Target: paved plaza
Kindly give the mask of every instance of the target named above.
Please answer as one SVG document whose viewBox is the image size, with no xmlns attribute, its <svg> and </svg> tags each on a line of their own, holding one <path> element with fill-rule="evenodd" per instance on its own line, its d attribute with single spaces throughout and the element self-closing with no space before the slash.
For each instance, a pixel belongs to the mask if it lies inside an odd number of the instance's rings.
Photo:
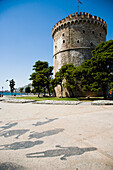
<svg viewBox="0 0 113 170">
<path fill-rule="evenodd" d="M 45 104 L 23 103 L 7 103 L 1 101 L 0 104 L 0 170 L 27 170 L 25 169 L 32 170 L 113 170 L 113 105 L 91 105 L 91 103 L 81 103 L 77 105 L 59 105 Z"/>
</svg>

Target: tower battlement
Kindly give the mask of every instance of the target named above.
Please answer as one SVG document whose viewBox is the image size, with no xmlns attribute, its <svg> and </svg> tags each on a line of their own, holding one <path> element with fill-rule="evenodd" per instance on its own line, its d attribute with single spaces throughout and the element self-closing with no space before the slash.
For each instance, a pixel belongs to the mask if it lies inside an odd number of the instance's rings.
<svg viewBox="0 0 113 170">
<path fill-rule="evenodd" d="M 107 25 L 105 21 L 99 17 L 95 16 L 92 16 L 91 14 L 83 12 L 84 13 L 80 12 L 81 13 L 76 12 L 76 14 L 74 13 L 69 15 L 65 18 L 61 20 L 57 23 L 55 24 L 52 30 L 52 37 L 54 37 L 54 34 L 61 29 L 65 28 L 66 26 L 76 24 L 82 22 L 86 22 L 91 24 L 95 24 L 99 25 L 105 29 L 105 33 L 107 34 Z"/>
</svg>

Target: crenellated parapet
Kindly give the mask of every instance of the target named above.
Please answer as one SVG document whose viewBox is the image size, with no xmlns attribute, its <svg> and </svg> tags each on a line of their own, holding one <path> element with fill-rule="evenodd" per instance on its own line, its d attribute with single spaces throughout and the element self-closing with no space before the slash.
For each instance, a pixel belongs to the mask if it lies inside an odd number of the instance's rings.
<svg viewBox="0 0 113 170">
<path fill-rule="evenodd" d="M 76 12 L 76 14 L 74 13 L 69 15 L 65 18 L 61 20 L 57 23 L 55 24 L 52 30 L 52 37 L 54 37 L 54 34 L 58 31 L 69 26 L 70 25 L 78 24 L 82 22 L 86 22 L 87 23 L 100 25 L 104 29 L 106 34 L 107 34 L 107 25 L 105 21 L 99 17 L 95 16 L 92 16 L 91 14 L 83 12 L 84 13 L 80 12 L 81 13 Z"/>
</svg>

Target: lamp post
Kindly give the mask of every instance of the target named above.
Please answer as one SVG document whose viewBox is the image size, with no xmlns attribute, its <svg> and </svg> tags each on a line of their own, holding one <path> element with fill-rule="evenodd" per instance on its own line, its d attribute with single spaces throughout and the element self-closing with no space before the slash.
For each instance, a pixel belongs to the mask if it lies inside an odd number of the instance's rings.
<svg viewBox="0 0 113 170">
<path fill-rule="evenodd" d="M 3 96 L 3 86 L 2 88 L 2 98 Z"/>
<path fill-rule="evenodd" d="M 8 78 L 6 81 L 7 82 L 9 82 Z"/>
</svg>

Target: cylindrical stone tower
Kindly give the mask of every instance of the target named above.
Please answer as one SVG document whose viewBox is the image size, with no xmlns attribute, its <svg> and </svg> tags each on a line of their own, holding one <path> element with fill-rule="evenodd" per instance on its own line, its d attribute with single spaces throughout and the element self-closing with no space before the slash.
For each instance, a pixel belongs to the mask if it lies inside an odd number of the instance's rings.
<svg viewBox="0 0 113 170">
<path fill-rule="evenodd" d="M 73 63 L 76 67 L 77 66 L 81 65 L 86 59 L 90 59 L 92 57 L 91 52 L 94 48 L 96 46 L 102 41 L 106 41 L 107 27 L 107 25 L 105 21 L 99 17 L 93 16 L 91 14 L 83 12 L 84 13 L 79 12 L 81 13 L 76 12 L 76 16 L 74 12 L 71 16 L 71 14 L 57 23 L 54 27 L 52 31 L 53 43 L 53 61 L 54 71 L 53 75 L 55 76 L 55 73 L 60 69 L 63 64 Z"/>
</svg>

